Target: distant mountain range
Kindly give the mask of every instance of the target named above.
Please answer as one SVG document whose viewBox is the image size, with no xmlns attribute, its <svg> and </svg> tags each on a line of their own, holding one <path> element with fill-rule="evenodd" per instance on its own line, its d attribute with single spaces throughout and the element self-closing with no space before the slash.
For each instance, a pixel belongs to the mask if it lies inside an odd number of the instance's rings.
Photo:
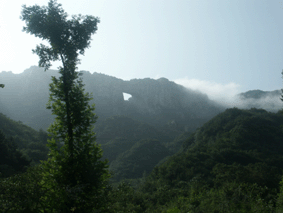
<svg viewBox="0 0 283 213">
<path fill-rule="evenodd" d="M 207 95 L 189 89 L 163 78 L 156 80 L 147 78 L 145 79 L 135 79 L 127 81 L 102 74 L 82 71 L 82 76 L 86 91 L 93 94 L 93 99 L 92 103 L 96 104 L 96 112 L 99 118 L 99 122 L 109 117 L 117 115 L 122 115 L 157 126 L 164 125 L 168 123 L 176 124 L 181 128 L 189 130 L 195 129 L 214 116 L 225 109 L 221 106 L 208 98 Z M 34 66 L 19 74 L 14 74 L 11 72 L 0 72 L 1 83 L 5 83 L 5 88 L 0 91 L 0 111 L 15 120 L 19 120 L 35 129 L 42 129 L 46 130 L 54 118 L 49 110 L 45 108 L 49 95 L 49 83 L 51 83 L 51 76 L 58 76 L 58 72 L 54 70 L 49 70 L 45 72 L 40 68 Z M 126 102 L 123 97 L 123 92 L 132 95 Z"/>
<path fill-rule="evenodd" d="M 156 127 L 163 126 L 169 124 L 176 125 L 180 130 L 193 131 L 197 128 L 216 115 L 224 111 L 227 107 L 220 104 L 209 99 L 207 95 L 184 87 L 164 78 L 156 80 L 148 78 L 142 79 L 134 79 L 127 81 L 110 76 L 98 73 L 92 73 L 85 71 L 81 71 L 83 74 L 82 78 L 85 85 L 86 92 L 92 93 L 93 97 L 92 103 L 96 104 L 96 113 L 99 117 L 98 122 L 102 121 L 109 117 L 118 115 L 127 117 L 150 124 Z M 51 76 L 58 76 L 58 71 L 54 70 L 45 71 L 41 68 L 33 66 L 18 75 L 11 72 L 0 72 L 1 83 L 5 83 L 5 88 L 0 90 L 0 111 L 15 120 L 19 120 L 37 130 L 41 128 L 45 131 L 54 118 L 49 110 L 45 108 L 49 95 L 49 83 L 51 83 Z M 241 108 L 253 108 L 251 107 L 263 108 L 270 111 L 275 111 L 281 108 L 280 95 L 280 91 L 266 92 L 258 90 L 253 90 L 238 95 L 238 99 L 234 106 Z M 123 93 L 132 95 L 128 100 L 124 100 Z M 272 101 L 261 102 L 263 99 Z M 276 103 L 273 101 L 278 99 Z"/>
<path fill-rule="evenodd" d="M 270 97 L 280 97 L 281 95 L 281 91 L 279 90 L 269 91 L 255 90 L 252 90 L 248 91 L 244 93 L 240 93 L 238 96 L 242 99 L 260 99 Z"/>
<path fill-rule="evenodd" d="M 281 90 L 268 91 L 256 90 L 251 90 L 244 93 L 237 94 L 237 98 L 238 102 L 234 104 L 236 107 L 241 108 L 247 109 L 254 108 L 261 108 L 271 112 L 276 112 L 281 109 L 283 108 L 283 103 L 281 100 Z"/>
</svg>

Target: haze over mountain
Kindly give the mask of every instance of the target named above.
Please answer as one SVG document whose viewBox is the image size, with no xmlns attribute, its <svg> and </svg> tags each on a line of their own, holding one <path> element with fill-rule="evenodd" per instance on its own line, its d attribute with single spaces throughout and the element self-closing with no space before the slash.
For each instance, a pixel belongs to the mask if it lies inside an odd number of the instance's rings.
<svg viewBox="0 0 283 213">
<path fill-rule="evenodd" d="M 116 115 L 124 115 L 140 121 L 146 122 L 153 125 L 161 126 L 167 123 L 174 123 L 182 128 L 189 130 L 195 129 L 214 116 L 224 110 L 222 106 L 208 98 L 208 96 L 200 92 L 189 89 L 163 78 L 156 80 L 147 78 L 145 79 L 133 79 L 129 81 L 125 81 L 120 79 L 102 74 L 82 71 L 82 76 L 86 91 L 93 93 L 93 99 L 92 103 L 96 103 L 96 112 L 100 120 Z M 36 129 L 47 129 L 53 119 L 50 110 L 44 109 L 48 100 L 49 86 L 48 86 L 51 81 L 51 76 L 58 76 L 58 72 L 54 70 L 49 70 L 45 72 L 40 68 L 34 66 L 19 74 L 14 74 L 11 72 L 0 72 L 0 79 L 5 85 L 5 89 L 1 90 L 0 97 L 0 111 L 13 119 L 20 120 L 24 123 Z M 132 97 L 125 101 L 122 93 L 130 94 Z"/>
<path fill-rule="evenodd" d="M 265 91 L 260 90 L 256 87 L 254 90 L 250 90 L 246 92 L 239 92 L 239 85 L 232 83 L 225 84 L 223 85 L 206 81 L 202 81 L 195 79 L 190 79 L 187 78 L 183 79 L 178 79 L 173 82 L 182 85 L 187 88 L 199 91 L 205 94 L 207 94 L 210 99 L 226 107 L 226 108 L 237 107 L 243 109 L 248 109 L 253 107 L 256 108 L 262 108 L 269 111 L 273 112 L 277 111 L 283 107 L 283 102 L 280 100 L 281 96 L 281 90 Z"/>
<path fill-rule="evenodd" d="M 189 130 L 193 130 L 200 126 L 214 116 L 228 108 L 232 107 L 236 107 L 244 109 L 249 108 L 262 108 L 269 111 L 275 112 L 282 108 L 282 103 L 280 99 L 280 90 L 266 92 L 259 90 L 253 90 L 248 92 L 226 97 L 221 94 L 218 96 L 209 92 L 208 88 L 201 87 L 197 89 L 192 83 L 184 82 L 179 82 L 185 86 L 175 83 L 165 78 L 160 78 L 156 80 L 148 78 L 142 79 L 134 79 L 127 81 L 110 76 L 98 73 L 91 73 L 87 71 L 82 71 L 82 76 L 86 91 L 93 93 L 93 99 L 92 103 L 96 103 L 96 112 L 100 120 L 116 115 L 124 115 L 140 121 L 147 122 L 154 125 L 163 125 L 169 122 L 177 123 L 180 127 Z M 51 83 L 51 76 L 58 76 L 58 71 L 54 70 L 49 70 L 45 72 L 40 67 L 33 66 L 18 75 L 11 72 L 0 72 L 1 83 L 5 83 L 5 87 L 0 94 L 0 111 L 13 119 L 20 120 L 24 123 L 36 129 L 44 129 L 45 131 L 53 120 L 50 110 L 45 108 L 49 95 L 49 83 Z M 126 101 L 124 96 L 130 97 Z"/>
</svg>

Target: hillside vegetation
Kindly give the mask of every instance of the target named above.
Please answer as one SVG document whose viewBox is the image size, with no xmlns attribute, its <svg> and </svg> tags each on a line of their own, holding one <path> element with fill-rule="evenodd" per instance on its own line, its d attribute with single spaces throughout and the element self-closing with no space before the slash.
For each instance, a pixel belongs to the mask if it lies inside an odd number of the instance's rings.
<svg viewBox="0 0 283 213">
<path fill-rule="evenodd" d="M 264 110 L 253 109 L 249 110 L 240 110 L 235 108 L 226 110 L 225 112 L 217 116 L 200 128 L 185 141 L 182 152 L 172 157 L 162 165 L 156 168 L 149 177 L 154 181 L 153 185 L 157 186 L 155 181 L 164 184 L 172 186 L 178 185 L 180 181 L 188 182 L 196 178 L 203 181 L 210 186 L 221 186 L 225 181 L 232 182 L 239 182 L 256 183 L 261 186 L 266 186 L 270 188 L 278 188 L 282 173 L 283 165 L 283 132 L 281 128 L 283 124 L 283 116 L 280 114 L 269 113 Z"/>
<path fill-rule="evenodd" d="M 4 114 L 0 113 L 0 129 L 3 133 L 6 138 L 10 138 L 10 140 L 12 140 L 15 145 L 16 149 L 20 151 L 27 159 L 32 161 L 33 165 L 35 163 L 39 163 L 40 160 L 44 160 L 47 159 L 48 148 L 46 146 L 48 137 L 47 133 L 42 130 L 37 131 L 26 125 L 25 125 L 20 121 L 16 122 L 4 115 Z"/>
<path fill-rule="evenodd" d="M 107 155 L 110 159 L 110 169 L 113 175 L 112 180 L 101 196 L 104 197 L 107 208 L 106 212 L 224 212 L 281 212 L 283 208 L 283 194 L 280 190 L 283 171 L 283 133 L 282 129 L 283 121 L 283 116 L 280 112 L 276 113 L 271 113 L 261 109 L 242 110 L 235 108 L 225 111 L 212 119 L 192 134 L 184 133 L 178 134 L 174 131 L 170 139 L 166 140 L 161 131 L 134 120 L 121 116 L 111 118 L 102 125 L 97 127 L 97 139 L 101 141 Z M 44 193 L 40 188 L 40 166 L 35 166 L 22 175 L 13 176 L 1 182 L 0 191 L 8 187 L 15 191 L 20 189 L 11 183 L 26 183 L 20 187 L 22 192 L 31 192 L 26 196 L 27 202 L 32 203 L 36 194 Z M 10 125 L 20 125 L 16 128 L 30 130 L 23 125 L 13 121 L 2 115 Z M 23 205 L 20 200 L 23 195 L 19 192 L 12 195 L 19 205 Z M 170 148 L 175 143 L 180 144 L 182 140 L 183 144 L 178 153 Z M 33 131 L 34 140 L 39 137 L 39 133 Z M 26 140 L 33 140 L 27 132 Z M 28 144 L 23 138 L 22 144 Z M 123 128 L 129 130 L 122 132 Z"/>
<path fill-rule="evenodd" d="M 142 179 L 138 190 L 134 191 L 130 186 L 124 185 L 120 186 L 134 198 L 131 199 L 125 195 L 127 199 L 127 207 L 135 212 L 270 212 L 281 211 L 282 195 L 278 194 L 280 189 L 280 181 L 282 180 L 283 158 L 283 133 L 282 129 L 283 121 L 283 116 L 279 113 L 270 113 L 261 109 L 241 110 L 235 108 L 228 109 L 208 122 L 200 128 L 185 141 L 183 145 L 183 151 L 171 157 L 166 161 L 151 172 L 148 177 Z"/>
<path fill-rule="evenodd" d="M 184 138 L 179 137 L 179 135 L 186 134 L 191 134 L 188 132 L 184 133 L 169 125 L 165 125 L 159 129 L 156 128 L 148 124 L 140 122 L 124 116 L 113 116 L 101 122 L 95 126 L 95 132 L 97 132 L 97 143 L 101 144 L 104 154 L 103 159 L 109 159 L 110 170 L 117 171 L 121 164 L 125 167 L 113 176 L 115 181 L 121 180 L 120 176 L 129 178 L 129 179 L 142 177 L 144 171 L 150 172 L 159 161 L 160 160 L 175 153 L 181 149 Z M 23 124 L 19 121 L 17 122 L 0 113 L 0 128 L 6 138 L 11 138 L 16 150 L 34 165 L 40 163 L 41 160 L 47 160 L 48 149 L 46 145 L 48 137 L 46 132 L 42 130 L 37 131 Z M 151 149 L 151 143 L 147 143 L 143 144 L 143 142 L 148 140 L 151 141 L 156 141 L 164 150 L 163 157 L 158 160 L 152 161 L 147 157 L 150 164 L 149 168 L 140 167 L 135 169 L 129 164 L 124 165 L 125 159 L 121 156 L 132 155 L 133 150 L 138 150 L 138 152 L 145 157 L 150 153 L 146 151 Z M 134 160 L 133 165 L 137 164 Z M 139 146 L 142 144 L 143 149 Z M 112 164 L 113 160 L 116 162 Z"/>
</svg>

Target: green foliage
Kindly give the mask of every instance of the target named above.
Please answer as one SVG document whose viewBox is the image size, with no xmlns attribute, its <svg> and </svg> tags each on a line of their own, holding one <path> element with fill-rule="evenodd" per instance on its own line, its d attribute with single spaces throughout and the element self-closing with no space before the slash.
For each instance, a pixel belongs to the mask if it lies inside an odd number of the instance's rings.
<svg viewBox="0 0 283 213">
<path fill-rule="evenodd" d="M 189 138 L 191 134 L 192 136 L 192 132 L 184 132 L 180 134 L 171 142 L 167 144 L 166 145 L 167 148 L 171 151 L 175 153 L 176 153 L 182 150 L 184 142 L 188 139 L 188 136 Z"/>
<path fill-rule="evenodd" d="M 37 131 L 23 124 L 19 121 L 17 122 L 10 119 L 6 116 L 1 113 L 0 114 L 0 128 L 3 132 L 7 138 L 13 137 L 13 140 L 18 149 L 30 160 L 32 161 L 32 164 L 37 164 L 42 160 L 46 160 L 47 156 L 48 150 L 46 146 L 47 142 L 47 137 L 48 139 L 47 133 L 42 130 Z"/>
<path fill-rule="evenodd" d="M 141 178 L 145 171 L 147 173 L 151 172 L 154 167 L 163 159 L 168 156 L 173 154 L 157 140 L 147 140 L 142 140 L 138 142 L 130 149 L 119 155 L 117 159 L 110 164 L 110 170 L 114 171 L 114 176 L 117 180 L 135 178 Z"/>
<path fill-rule="evenodd" d="M 37 143 L 41 143 L 46 144 L 48 138 L 47 133 L 42 130 L 37 131 L 26 125 L 25 125 L 20 121 L 17 122 L 11 119 L 4 115 L 4 114 L 0 113 L 0 129 L 4 132 L 7 137 L 14 137 L 15 141 L 15 142 L 19 148 L 19 149 L 23 149 L 27 148 L 27 147 L 30 142 Z"/>
<path fill-rule="evenodd" d="M 91 35 L 97 31 L 97 23 L 99 23 L 99 19 L 92 16 L 72 16 L 72 19 L 67 20 L 68 14 L 62 9 L 61 4 L 58 4 L 56 0 L 49 0 L 48 7 L 44 6 L 41 7 L 37 5 L 31 7 L 23 6 L 21 18 L 27 24 L 22 30 L 46 41 L 52 46 L 49 47 L 42 44 L 39 45 L 32 51 L 40 57 L 39 66 L 44 67 L 46 71 L 51 65 L 51 61 L 63 60 L 64 68 L 73 68 L 78 61 L 78 54 L 84 54 L 85 49 L 90 46 Z"/>
<path fill-rule="evenodd" d="M 80 194 L 84 189 L 85 185 L 78 185 L 74 187 L 62 186 L 60 181 L 65 182 L 64 175 L 69 173 L 65 170 L 61 172 L 57 165 L 62 168 L 69 161 L 63 158 L 64 146 L 58 146 L 59 138 L 49 145 L 54 147 L 54 156 L 47 161 L 52 175 L 58 177 L 55 182 L 44 167 L 37 167 L 23 174 L 6 179 L 2 179 L 0 183 L 0 205 L 5 210 L 27 212 L 39 212 L 39 210 L 47 212 L 56 212 L 54 207 L 69 210 L 67 202 L 59 202 L 71 200 L 75 204 L 70 207 L 75 211 L 82 211 L 77 207 L 83 203 L 89 203 L 89 209 L 100 206 L 101 212 L 133 212 L 144 213 L 191 212 L 195 213 L 200 212 L 282 212 L 282 181 L 280 186 L 281 190 L 278 195 L 279 182 L 282 178 L 282 152 L 281 148 L 282 134 L 279 129 L 283 122 L 282 115 L 254 109 L 246 110 L 230 109 L 216 117 L 201 128 L 185 141 L 183 151 L 170 158 L 154 169 L 151 174 L 133 182 L 135 184 L 140 183 L 141 185 L 135 189 L 128 184 L 122 183 L 115 187 L 104 184 L 99 193 L 82 198 Z M 114 162 L 118 162 L 116 172 L 127 168 L 130 170 L 122 174 L 145 170 L 152 166 L 145 163 L 157 161 L 158 153 L 155 148 L 165 150 L 163 145 L 157 141 L 151 140 L 143 140 L 132 145 L 130 149 L 119 156 Z M 124 146 L 122 141 L 117 140 L 117 147 Z"/>
<path fill-rule="evenodd" d="M 107 205 L 111 212 L 147 212 L 145 213 L 190 212 L 194 213 L 201 212 L 217 212 L 221 213 L 232 212 L 275 212 L 276 192 L 272 191 L 265 187 L 261 187 L 256 184 L 247 184 L 243 183 L 227 182 L 220 188 L 210 188 L 195 179 L 195 180 L 189 183 L 181 183 L 179 188 L 173 188 L 167 185 L 168 186 L 159 187 L 158 190 L 152 193 L 142 192 L 139 190 L 135 190 L 127 184 L 123 183 L 116 187 L 111 187 L 108 191 L 109 202 Z"/>
<path fill-rule="evenodd" d="M 170 185 L 174 185 L 180 181 L 189 181 L 196 176 L 200 175 L 208 184 L 213 185 L 217 182 L 221 183 L 223 178 L 232 181 L 255 183 L 273 188 L 278 188 L 283 162 L 282 154 L 283 152 L 283 133 L 280 127 L 283 123 L 283 116 L 279 114 L 269 113 L 263 110 L 246 110 L 230 109 L 217 116 L 195 132 L 184 144 L 184 152 L 173 157 L 153 172 L 152 177 L 157 180 L 162 181 Z"/>
<path fill-rule="evenodd" d="M 27 166 L 29 166 L 30 162 L 30 161 L 25 158 L 21 152 L 17 150 L 17 146 L 11 136 L 9 139 L 5 137 L 4 133 L 0 130 L 0 177 L 7 177 L 19 172 L 24 172 Z"/>
<path fill-rule="evenodd" d="M 187 212 L 275 212 L 276 192 L 279 188 L 279 182 L 282 178 L 283 160 L 282 156 L 283 152 L 282 146 L 283 134 L 281 127 L 283 123 L 283 116 L 279 114 L 269 113 L 263 110 L 253 109 L 249 110 L 229 109 L 207 123 L 186 140 L 183 152 L 177 154 L 171 157 L 165 162 L 159 166 L 153 169 L 152 173 L 143 181 L 140 190 L 142 193 L 150 195 L 150 199 L 153 203 L 148 209 L 152 208 L 157 212 L 176 211 Z M 178 205 L 180 199 L 182 200 L 181 205 Z"/>
<path fill-rule="evenodd" d="M 3 88 L 6 86 L 4 84 L 0 84 L 0 87 Z"/>
<path fill-rule="evenodd" d="M 0 208 L 2 212 L 26 212 L 31 213 L 44 212 L 46 209 L 46 207 L 42 201 L 42 197 L 46 192 L 48 190 L 41 187 L 42 175 L 41 176 L 42 169 L 39 165 L 35 167 L 31 167 L 24 173 L 15 175 L 11 177 L 3 179 L 0 179 Z"/>
<path fill-rule="evenodd" d="M 115 182 L 125 178 L 132 179 L 141 178 L 144 172 L 148 173 L 163 159 L 173 154 L 181 148 L 181 144 L 189 133 L 185 133 L 174 141 L 174 138 L 180 134 L 180 132 L 163 127 L 158 129 L 146 123 L 143 123 L 125 116 L 113 116 L 99 122 L 95 127 L 95 131 L 97 134 L 97 142 L 101 145 L 104 152 L 104 158 L 109 159 L 110 168 L 115 174 L 112 180 Z"/>
<path fill-rule="evenodd" d="M 145 212 L 145 211 L 147 207 L 147 202 L 145 197 L 144 194 L 138 192 L 133 189 L 130 185 L 125 183 L 126 182 L 121 182 L 117 187 L 113 187 L 111 186 L 108 188 L 107 195 L 109 197 L 108 204 L 107 204 L 109 212 L 114 213 L 124 213 L 137 212 L 141 213 Z"/>
<path fill-rule="evenodd" d="M 23 30 L 49 42 L 50 47 L 41 44 L 32 51 L 40 57 L 39 66 L 44 67 L 46 71 L 51 65 L 51 61 L 61 60 L 63 67 L 59 67 L 59 73 L 62 75 L 58 78 L 53 76 L 50 86 L 50 96 L 47 108 L 52 110 L 52 114 L 56 115 L 55 121 L 48 129 L 51 138 L 48 142 L 48 146 L 50 150 L 48 160 L 42 163 L 43 172 L 42 175 L 41 187 L 49 189 L 42 198 L 43 202 L 48 206 L 48 212 L 90 212 L 94 210 L 103 208 L 103 199 L 101 196 L 103 189 L 109 176 L 107 170 L 107 161 L 101 161 L 102 151 L 99 146 L 95 143 L 95 136 L 92 125 L 96 122 L 96 115 L 93 113 L 94 107 L 89 105 L 91 98 L 89 94 L 84 92 L 84 86 L 78 72 L 76 72 L 76 66 L 78 62 L 78 55 L 84 53 L 85 48 L 89 47 L 91 35 L 97 30 L 98 19 L 92 16 L 72 16 L 72 19 L 68 20 L 67 15 L 59 4 L 54 0 L 50 0 L 47 7 L 40 7 L 36 5 L 31 7 L 23 6 L 22 15 L 21 19 L 27 23 Z"/>
</svg>

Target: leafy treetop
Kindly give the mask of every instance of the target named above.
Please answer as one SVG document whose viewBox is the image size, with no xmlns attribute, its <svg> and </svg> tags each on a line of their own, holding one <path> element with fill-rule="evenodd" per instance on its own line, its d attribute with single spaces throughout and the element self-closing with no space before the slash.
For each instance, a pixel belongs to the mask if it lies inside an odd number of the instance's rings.
<svg viewBox="0 0 283 213">
<path fill-rule="evenodd" d="M 78 54 L 84 54 L 85 49 L 90 46 L 91 35 L 97 31 L 97 23 L 101 22 L 98 18 L 89 15 L 85 16 L 80 15 L 73 15 L 71 19 L 67 19 L 68 17 L 67 13 L 62 9 L 61 4 L 58 4 L 56 0 L 50 0 L 47 7 L 35 5 L 31 7 L 24 6 L 21 14 L 21 18 L 27 25 L 23 27 L 23 31 L 34 35 L 35 36 L 47 41 L 51 46 L 47 46 L 42 44 L 38 45 L 32 52 L 40 56 L 39 66 L 45 68 L 45 70 L 49 69 L 52 61 L 62 60 L 64 67 L 67 60 L 72 60 L 74 66 L 78 61 Z"/>
</svg>

